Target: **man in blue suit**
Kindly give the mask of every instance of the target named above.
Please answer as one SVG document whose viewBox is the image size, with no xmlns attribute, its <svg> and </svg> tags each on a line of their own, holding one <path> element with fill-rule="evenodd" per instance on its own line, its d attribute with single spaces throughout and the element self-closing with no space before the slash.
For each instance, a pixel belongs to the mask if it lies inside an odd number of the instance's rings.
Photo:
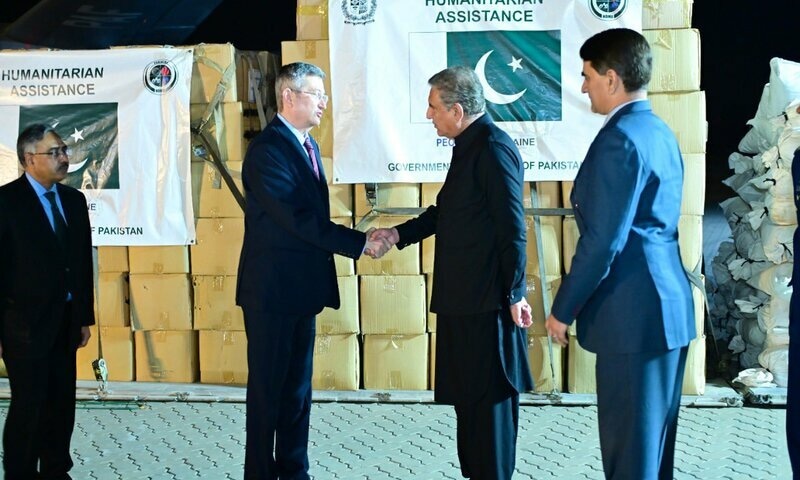
<svg viewBox="0 0 800 480">
<path fill-rule="evenodd" d="M 252 142 L 244 159 L 242 177 L 246 201 L 245 230 L 237 282 L 237 304 L 242 306 L 248 343 L 248 375 L 245 467 L 245 479 L 274 480 L 307 480 L 309 466 L 307 449 L 311 395 L 312 358 L 315 333 L 315 316 L 326 307 L 339 308 L 340 302 L 333 253 L 357 259 L 364 251 L 378 257 L 388 249 L 382 241 L 370 242 L 364 233 L 331 222 L 328 190 L 317 144 L 307 132 L 319 123 L 328 100 L 323 83 L 324 73 L 318 67 L 305 63 L 292 63 L 281 68 L 276 80 L 278 114 Z"/>
<path fill-rule="evenodd" d="M 567 346 L 566 327 L 577 317 L 577 338 L 582 347 L 596 354 L 597 399 L 601 451 L 606 479 L 672 479 L 675 440 L 685 362 L 689 343 L 696 336 L 689 281 L 682 265 L 677 241 L 683 178 L 683 162 L 676 139 L 670 128 L 651 111 L 646 90 L 651 74 L 652 57 L 649 45 L 642 35 L 629 29 L 612 29 L 597 34 L 586 41 L 579 52 L 583 60 L 583 92 L 588 94 L 593 112 L 606 115 L 606 122 L 594 139 L 575 179 L 571 200 L 580 234 L 570 273 L 564 277 L 545 325 L 550 335 L 563 346 Z"/>
</svg>

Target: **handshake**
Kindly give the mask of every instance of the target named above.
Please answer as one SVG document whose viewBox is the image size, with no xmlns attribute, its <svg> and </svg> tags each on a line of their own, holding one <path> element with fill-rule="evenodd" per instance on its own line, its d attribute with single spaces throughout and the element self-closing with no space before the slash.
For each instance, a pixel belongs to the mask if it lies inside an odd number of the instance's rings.
<svg viewBox="0 0 800 480">
<path fill-rule="evenodd" d="M 393 246 L 399 242 L 399 234 L 395 228 L 382 228 L 378 229 L 374 228 L 370 228 L 366 233 L 367 241 L 365 246 L 364 253 L 375 259 L 379 259 L 390 250 Z"/>
</svg>

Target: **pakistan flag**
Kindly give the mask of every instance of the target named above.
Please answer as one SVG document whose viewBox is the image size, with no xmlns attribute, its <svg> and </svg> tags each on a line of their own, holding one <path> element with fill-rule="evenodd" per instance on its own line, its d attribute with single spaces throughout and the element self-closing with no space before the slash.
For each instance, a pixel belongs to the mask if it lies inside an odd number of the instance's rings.
<svg viewBox="0 0 800 480">
<path fill-rule="evenodd" d="M 560 121 L 562 116 L 561 42 L 560 31 L 507 31 L 447 32 L 447 67 L 459 65 L 469 66 L 474 68 L 483 86 L 487 111 L 496 122 Z"/>
<path fill-rule="evenodd" d="M 43 123 L 53 128 L 71 150 L 69 171 L 63 183 L 82 190 L 101 189 L 120 189 L 118 161 L 118 134 L 117 103 L 96 103 L 94 104 L 61 104 L 21 106 L 19 112 L 19 124 L 21 130 L 33 123 Z"/>
</svg>

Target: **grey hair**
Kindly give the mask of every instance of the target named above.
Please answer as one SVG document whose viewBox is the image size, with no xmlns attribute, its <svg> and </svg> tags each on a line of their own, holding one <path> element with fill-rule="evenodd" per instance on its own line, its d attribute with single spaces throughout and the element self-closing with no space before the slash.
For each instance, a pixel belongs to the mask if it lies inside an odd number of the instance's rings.
<svg viewBox="0 0 800 480">
<path fill-rule="evenodd" d="M 31 124 L 24 128 L 22 132 L 19 135 L 17 141 L 17 153 L 20 164 L 24 167 L 25 165 L 25 153 L 33 152 L 35 148 L 35 144 L 42 140 L 46 134 L 51 133 L 51 132 L 60 137 L 53 128 L 43 124 Z"/>
<path fill-rule="evenodd" d="M 449 109 L 456 103 L 460 104 L 464 110 L 464 115 L 471 116 L 484 112 L 485 106 L 485 100 L 482 86 L 478 77 L 473 69 L 465 66 L 454 66 L 441 71 L 432 76 L 428 81 L 430 86 L 437 89 L 444 106 Z"/>
<path fill-rule="evenodd" d="M 315 65 L 303 62 L 296 62 L 282 66 L 275 80 L 275 89 L 277 104 L 277 109 L 280 113 L 283 109 L 282 91 L 287 88 L 298 90 L 302 87 L 302 83 L 305 78 L 309 76 L 318 77 L 324 80 L 325 76 L 324 71 Z"/>
</svg>

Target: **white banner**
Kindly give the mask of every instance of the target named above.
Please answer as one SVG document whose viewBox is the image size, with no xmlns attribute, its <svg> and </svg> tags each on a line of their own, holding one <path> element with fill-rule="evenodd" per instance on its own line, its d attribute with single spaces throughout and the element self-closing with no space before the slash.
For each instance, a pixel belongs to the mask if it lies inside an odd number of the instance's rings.
<svg viewBox="0 0 800 480">
<path fill-rule="evenodd" d="M 474 67 L 483 85 L 489 115 L 516 141 L 525 162 L 525 180 L 573 180 L 593 136 L 603 123 L 603 116 L 590 113 L 588 97 L 581 93 L 582 63 L 578 49 L 587 38 L 604 29 L 622 27 L 641 30 L 643 0 L 328 0 L 332 99 L 334 126 L 334 178 L 341 183 L 386 182 L 442 182 L 449 167 L 453 142 L 438 136 L 426 115 L 429 87 L 426 80 L 447 66 L 464 65 Z"/>
<path fill-rule="evenodd" d="M 54 127 L 71 151 L 69 174 L 62 183 L 81 189 L 87 198 L 94 246 L 155 245 L 187 245 L 195 242 L 190 176 L 190 119 L 189 108 L 193 51 L 185 48 L 131 48 L 91 51 L 0 51 L 0 184 L 19 177 L 16 141 L 19 134 L 28 124 L 41 123 Z"/>
</svg>

